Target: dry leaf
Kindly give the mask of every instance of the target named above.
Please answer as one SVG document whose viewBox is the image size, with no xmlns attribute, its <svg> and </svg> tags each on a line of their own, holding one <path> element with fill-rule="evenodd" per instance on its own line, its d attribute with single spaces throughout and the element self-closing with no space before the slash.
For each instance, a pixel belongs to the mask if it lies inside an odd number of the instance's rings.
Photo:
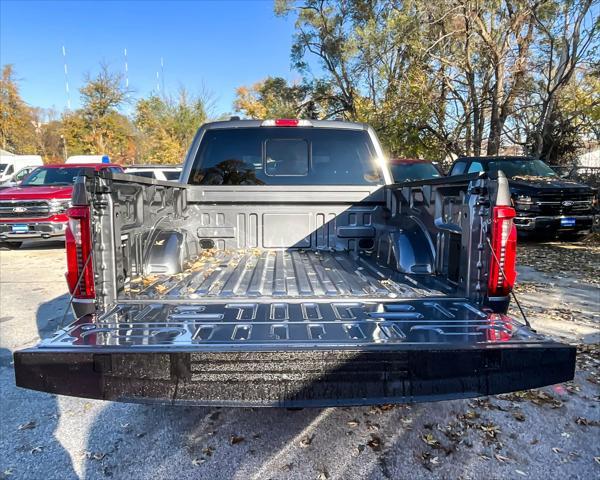
<svg viewBox="0 0 600 480">
<path fill-rule="evenodd" d="M 376 451 L 380 451 L 382 443 L 381 439 L 377 436 L 373 434 L 371 434 L 371 438 L 367 443 L 367 444 L 372 450 Z"/>
<path fill-rule="evenodd" d="M 421 439 L 428 445 L 432 447 L 436 448 L 440 446 L 440 442 L 431 434 L 425 434 L 427 435 L 422 435 Z"/>
<path fill-rule="evenodd" d="M 521 412 L 514 412 L 513 414 L 513 418 L 518 421 L 520 422 L 524 422 L 526 419 L 525 415 Z"/>
<path fill-rule="evenodd" d="M 213 454 L 214 450 L 212 447 L 208 446 L 207 445 L 202 451 L 203 454 L 210 457 Z"/>
<path fill-rule="evenodd" d="M 494 454 L 494 455 L 497 460 L 501 462 L 509 462 L 511 459 L 509 457 L 503 456 L 499 454 Z"/>
<path fill-rule="evenodd" d="M 359 424 L 359 421 L 357 420 L 351 420 L 347 422 L 347 425 L 354 428 L 355 426 L 356 428 Z"/>
<path fill-rule="evenodd" d="M 233 434 L 230 438 L 230 444 L 233 445 L 239 444 L 245 440 L 244 437 Z"/>
<path fill-rule="evenodd" d="M 18 430 L 27 430 L 35 428 L 37 426 L 36 421 L 33 420 L 26 423 L 18 425 Z"/>
<path fill-rule="evenodd" d="M 311 444 L 314 437 L 314 435 L 309 435 L 311 436 L 306 436 L 300 441 L 300 445 L 301 447 L 306 448 Z"/>
<path fill-rule="evenodd" d="M 317 478 L 319 480 L 326 480 L 330 478 L 327 470 L 322 470 L 319 474 Z"/>
<path fill-rule="evenodd" d="M 192 460 L 192 464 L 195 466 L 197 466 L 201 465 L 206 462 L 206 460 L 201 458 L 195 458 Z"/>
</svg>

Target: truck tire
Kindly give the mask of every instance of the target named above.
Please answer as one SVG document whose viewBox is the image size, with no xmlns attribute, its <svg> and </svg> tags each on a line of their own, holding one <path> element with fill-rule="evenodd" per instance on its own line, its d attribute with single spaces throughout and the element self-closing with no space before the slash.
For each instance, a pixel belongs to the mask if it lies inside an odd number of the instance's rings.
<svg viewBox="0 0 600 480">
<path fill-rule="evenodd" d="M 0 242 L 0 247 L 2 247 L 6 248 L 10 250 L 15 250 L 20 248 L 23 242 Z"/>
</svg>

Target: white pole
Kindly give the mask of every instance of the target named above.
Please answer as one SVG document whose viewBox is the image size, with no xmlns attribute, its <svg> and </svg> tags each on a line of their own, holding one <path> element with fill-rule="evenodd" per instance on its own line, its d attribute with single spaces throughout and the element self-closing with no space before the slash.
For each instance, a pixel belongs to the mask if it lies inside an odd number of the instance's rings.
<svg viewBox="0 0 600 480">
<path fill-rule="evenodd" d="M 64 45 L 62 47 L 62 51 L 64 63 L 65 88 L 67 99 L 67 110 L 71 110 L 71 102 L 69 86 L 68 75 L 68 70 L 66 56 L 66 49 Z"/>
</svg>

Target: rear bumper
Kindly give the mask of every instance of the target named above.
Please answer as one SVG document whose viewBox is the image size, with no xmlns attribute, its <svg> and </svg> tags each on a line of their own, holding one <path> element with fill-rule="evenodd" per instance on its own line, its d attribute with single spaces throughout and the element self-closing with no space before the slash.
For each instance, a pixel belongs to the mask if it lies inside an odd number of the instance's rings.
<svg viewBox="0 0 600 480">
<path fill-rule="evenodd" d="M 518 212 L 514 222 L 519 231 L 530 232 L 576 232 L 591 231 L 600 226 L 600 215 L 570 215 L 548 216 L 524 216 Z M 565 219 L 575 219 L 574 225 L 564 225 Z"/>
<path fill-rule="evenodd" d="M 33 221 L 24 220 L 19 222 L 4 222 L 0 221 L 0 241 L 20 241 L 26 239 L 51 239 L 53 240 L 64 239 L 67 222 L 55 222 Z M 20 225 L 22 231 L 15 231 L 12 227 L 16 225 Z"/>
<path fill-rule="evenodd" d="M 432 401 L 482 396 L 538 387 L 570 380 L 574 377 L 576 347 L 548 342 L 525 344 L 499 344 L 463 348 L 439 346 L 406 345 L 363 350 L 336 348 L 281 351 L 194 351 L 156 346 L 150 351 L 97 348 L 76 352 L 71 351 L 30 349 L 14 353 L 16 382 L 20 387 L 52 393 L 115 401 L 196 405 L 302 407 L 315 407 Z"/>
</svg>

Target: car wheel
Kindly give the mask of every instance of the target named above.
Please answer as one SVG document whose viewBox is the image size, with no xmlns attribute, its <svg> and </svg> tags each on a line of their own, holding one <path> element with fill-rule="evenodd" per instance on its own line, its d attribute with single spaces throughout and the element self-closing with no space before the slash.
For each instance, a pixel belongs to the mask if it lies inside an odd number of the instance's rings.
<svg viewBox="0 0 600 480">
<path fill-rule="evenodd" d="M 0 247 L 3 247 L 11 250 L 15 250 L 20 248 L 23 242 L 0 242 Z"/>
</svg>

